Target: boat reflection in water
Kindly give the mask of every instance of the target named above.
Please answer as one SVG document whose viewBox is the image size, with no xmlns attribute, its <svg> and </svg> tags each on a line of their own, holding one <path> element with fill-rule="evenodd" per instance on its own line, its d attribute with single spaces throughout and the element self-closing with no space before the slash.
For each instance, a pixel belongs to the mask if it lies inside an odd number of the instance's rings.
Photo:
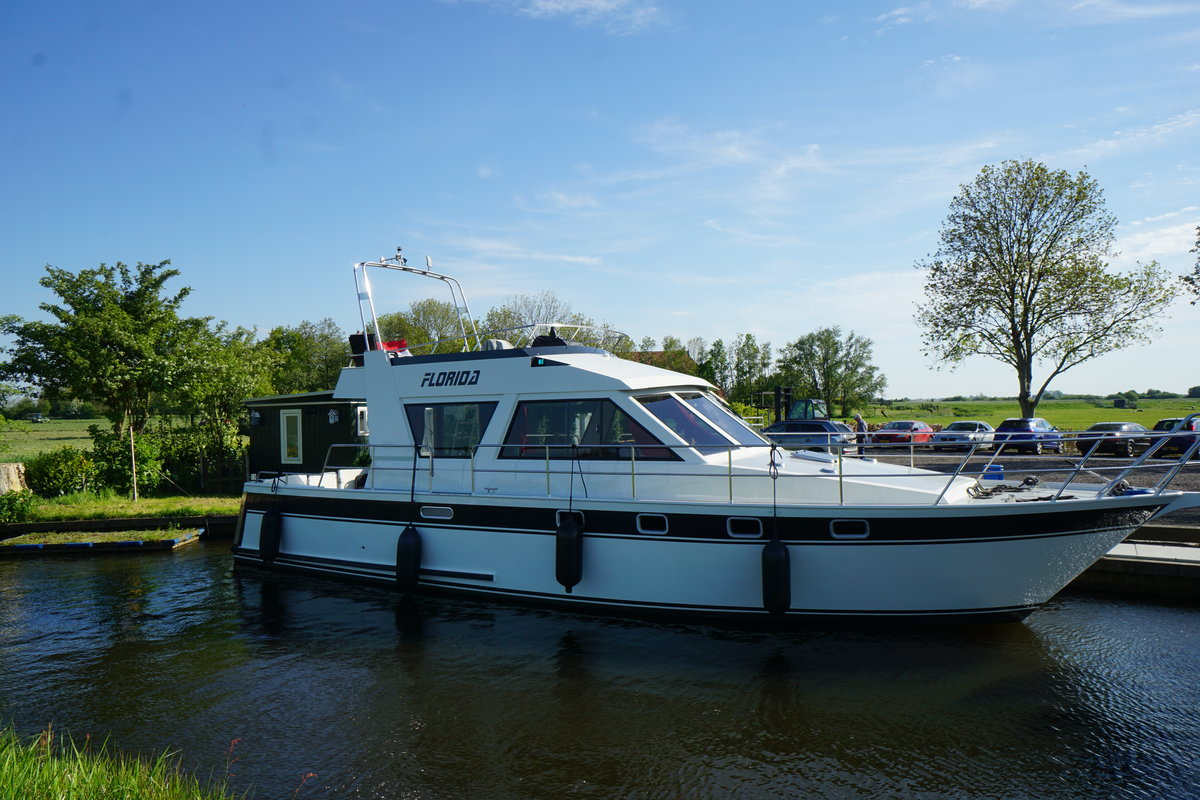
<svg viewBox="0 0 1200 800">
<path fill-rule="evenodd" d="M 766 633 L 700 625 L 651 624 L 448 598 L 403 599 L 388 590 L 244 570 L 235 577 L 244 631 L 287 672 L 294 696 L 337 716 L 338 760 L 317 770 L 332 794 L 372 797 L 756 797 L 760 796 L 1169 797 L 1200 775 L 1187 750 L 1195 747 L 1197 723 L 1182 713 L 1162 712 L 1183 725 L 1172 742 L 1166 719 L 1147 720 L 1145 701 L 1113 678 L 1115 672 L 1137 669 L 1094 632 L 1080 642 L 1069 607 L 1087 613 L 1095 601 L 1080 597 L 1054 602 L 1031 625 L 822 629 Z"/>
</svg>

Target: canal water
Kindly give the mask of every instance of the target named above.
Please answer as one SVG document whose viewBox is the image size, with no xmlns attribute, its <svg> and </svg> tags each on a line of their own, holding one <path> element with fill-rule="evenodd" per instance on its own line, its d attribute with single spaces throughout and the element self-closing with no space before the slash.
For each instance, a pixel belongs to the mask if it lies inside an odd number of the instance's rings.
<svg viewBox="0 0 1200 800">
<path fill-rule="evenodd" d="M 387 590 L 233 568 L 226 544 L 212 542 L 168 554 L 0 562 L 0 720 L 31 736 L 47 726 L 152 757 L 170 749 L 196 774 L 230 777 L 230 786 L 269 798 L 393 798 L 1193 798 L 1200 795 L 1200 608 L 1063 594 L 1023 623 L 972 627 L 868 629 L 817 628 L 779 634 L 688 625 L 647 624 L 451 599 L 423 599 L 414 607 Z"/>
</svg>

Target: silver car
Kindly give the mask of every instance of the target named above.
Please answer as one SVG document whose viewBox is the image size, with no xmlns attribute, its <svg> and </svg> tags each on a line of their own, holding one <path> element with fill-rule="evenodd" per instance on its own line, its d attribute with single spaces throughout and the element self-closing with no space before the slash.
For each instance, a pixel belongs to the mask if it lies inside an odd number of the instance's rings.
<svg viewBox="0 0 1200 800">
<path fill-rule="evenodd" d="M 930 444 L 934 450 L 966 448 L 976 444 L 982 449 L 991 447 L 993 442 L 994 430 L 992 426 L 986 422 L 973 420 L 960 421 L 951 423 L 931 437 Z"/>
</svg>

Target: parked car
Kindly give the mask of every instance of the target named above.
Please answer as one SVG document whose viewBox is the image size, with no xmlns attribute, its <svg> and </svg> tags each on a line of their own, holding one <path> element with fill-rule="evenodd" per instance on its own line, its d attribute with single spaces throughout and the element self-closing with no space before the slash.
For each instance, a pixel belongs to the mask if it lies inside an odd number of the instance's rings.
<svg viewBox="0 0 1200 800">
<path fill-rule="evenodd" d="M 1027 451 L 1039 455 L 1047 449 L 1060 453 L 1064 452 L 1062 436 L 1058 429 L 1042 418 L 1010 418 L 1003 421 L 995 430 L 993 440 L 996 447 L 1010 451 Z"/>
<path fill-rule="evenodd" d="M 867 436 L 867 443 L 878 445 L 901 444 L 915 444 L 928 443 L 934 432 L 931 426 L 921 421 L 904 420 L 889 422 Z"/>
<path fill-rule="evenodd" d="M 826 419 L 813 419 L 811 420 L 782 420 L 766 427 L 761 431 L 770 440 L 787 449 L 812 449 L 828 451 L 835 451 L 841 449 L 835 445 L 846 445 L 854 442 L 853 431 L 846 424 Z"/>
<path fill-rule="evenodd" d="M 977 445 L 982 448 L 990 447 L 993 441 L 993 427 L 985 421 L 967 420 L 960 420 L 951 423 L 940 431 L 933 434 L 930 440 L 933 450 L 962 448 L 966 449 L 973 445 Z"/>
<path fill-rule="evenodd" d="M 1103 422 L 1094 424 L 1079 435 L 1076 445 L 1082 454 L 1107 453 L 1130 457 L 1148 447 L 1150 443 L 1149 430 L 1142 425 L 1130 422 Z"/>
<path fill-rule="evenodd" d="M 1200 432 L 1200 418 L 1190 420 L 1182 429 L 1179 435 L 1168 437 L 1167 441 L 1158 448 L 1155 455 L 1166 455 L 1179 454 L 1191 446 L 1198 436 L 1196 432 Z M 1171 431 L 1183 424 L 1185 418 L 1168 418 L 1159 420 L 1152 429 L 1157 432 Z"/>
</svg>

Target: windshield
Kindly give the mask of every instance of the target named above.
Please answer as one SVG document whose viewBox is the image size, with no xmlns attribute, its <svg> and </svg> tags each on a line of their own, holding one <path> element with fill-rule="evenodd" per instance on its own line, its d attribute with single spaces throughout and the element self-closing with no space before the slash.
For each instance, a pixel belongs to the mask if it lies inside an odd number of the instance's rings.
<svg viewBox="0 0 1200 800">
<path fill-rule="evenodd" d="M 886 424 L 882 428 L 882 430 L 909 430 L 913 423 L 905 422 L 891 422 Z"/>
<path fill-rule="evenodd" d="M 745 445 L 760 445 L 768 443 L 742 420 L 708 395 L 697 393 L 680 396 L 690 407 L 698 412 L 727 435 L 739 443 Z"/>
<path fill-rule="evenodd" d="M 944 430 L 951 431 L 975 431 L 977 428 L 977 424 L 972 422 L 953 422 Z"/>
<path fill-rule="evenodd" d="M 724 451 L 731 446 L 730 440 L 726 438 L 702 416 L 673 395 L 662 394 L 634 398 L 684 441 L 691 445 L 715 445 L 715 448 L 699 448 L 701 453 L 708 454 Z"/>
<path fill-rule="evenodd" d="M 1032 428 L 1032 424 L 1029 420 L 1017 419 L 1011 420 L 1004 420 L 996 430 L 1029 430 Z"/>
</svg>

